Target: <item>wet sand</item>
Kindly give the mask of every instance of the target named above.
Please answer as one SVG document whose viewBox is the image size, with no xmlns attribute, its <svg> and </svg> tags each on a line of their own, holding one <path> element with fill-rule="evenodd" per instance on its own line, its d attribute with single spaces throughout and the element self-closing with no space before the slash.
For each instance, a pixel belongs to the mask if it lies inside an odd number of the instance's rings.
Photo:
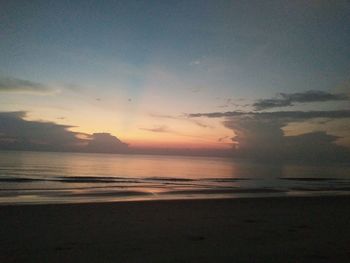
<svg viewBox="0 0 350 263">
<path fill-rule="evenodd" d="M 295 197 L 291 198 L 266 198 L 202 200 L 154 201 L 86 204 L 0 206 L 0 262 L 165 262 L 350 262 L 350 197 Z"/>
</svg>

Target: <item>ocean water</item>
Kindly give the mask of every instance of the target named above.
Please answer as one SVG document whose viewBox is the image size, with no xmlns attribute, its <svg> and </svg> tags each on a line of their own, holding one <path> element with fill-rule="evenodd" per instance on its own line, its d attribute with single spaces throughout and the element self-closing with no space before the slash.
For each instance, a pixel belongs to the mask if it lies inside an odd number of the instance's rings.
<svg viewBox="0 0 350 263">
<path fill-rule="evenodd" d="M 207 198 L 244 197 L 288 196 L 305 195 L 337 195 L 350 193 L 350 165 L 332 165 L 270 164 L 238 160 L 228 158 L 140 155 L 65 153 L 31 152 L 0 152 L 0 204 L 68 203 L 144 200 Z"/>
</svg>

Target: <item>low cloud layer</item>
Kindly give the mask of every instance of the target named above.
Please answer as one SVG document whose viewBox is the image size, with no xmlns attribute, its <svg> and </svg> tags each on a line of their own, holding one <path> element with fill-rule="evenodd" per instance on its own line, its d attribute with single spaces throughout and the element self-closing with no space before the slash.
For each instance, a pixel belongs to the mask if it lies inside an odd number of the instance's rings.
<svg viewBox="0 0 350 263">
<path fill-rule="evenodd" d="M 224 126 L 232 130 L 236 135 L 233 139 L 234 146 L 233 153 L 236 157 L 279 161 L 290 160 L 313 161 L 317 162 L 330 161 L 334 162 L 341 161 L 350 161 L 350 152 L 348 148 L 338 145 L 337 142 L 341 137 L 321 131 L 312 131 L 296 136 L 285 136 L 283 128 L 290 123 L 321 118 L 325 120 L 329 120 L 350 118 L 350 110 L 339 110 L 337 111 L 288 111 L 266 112 L 242 112 L 238 111 L 226 112 L 200 113 L 188 114 L 190 118 L 200 117 L 219 118 L 224 118 Z"/>
<path fill-rule="evenodd" d="M 198 117 L 218 118 L 223 117 L 233 117 L 248 116 L 252 116 L 256 118 L 268 118 L 266 119 L 275 118 L 281 118 L 295 120 L 301 120 L 317 118 L 350 118 L 350 110 L 336 110 L 332 111 L 287 111 L 265 112 L 252 112 L 234 111 L 222 112 L 200 113 L 193 113 L 186 115 L 191 118 Z"/>
<path fill-rule="evenodd" d="M 267 99 L 263 99 L 259 100 L 253 104 L 254 109 L 258 111 L 263 110 L 279 107 L 293 106 L 296 103 L 324 102 L 331 101 L 343 101 L 350 100 L 349 96 L 345 94 L 332 94 L 327 92 L 321 91 L 307 91 L 300 93 L 289 93 L 291 94 L 283 93 L 279 93 L 275 98 Z"/>
<path fill-rule="evenodd" d="M 62 151 L 85 152 L 105 152 L 111 153 L 124 152 L 128 149 L 127 144 L 122 142 L 117 138 L 107 133 L 97 133 L 92 135 L 84 134 L 84 139 L 80 138 L 80 134 L 68 130 L 71 126 L 62 125 L 51 122 L 31 121 L 25 120 L 26 112 L 21 111 L 17 112 L 0 112 L 0 150 L 26 150 L 49 151 Z"/>
<path fill-rule="evenodd" d="M 53 91 L 49 86 L 39 83 L 27 80 L 20 79 L 16 78 L 6 77 L 0 77 L 0 92 L 4 92 L 25 93 L 32 93 L 43 94 L 52 93 Z"/>
<path fill-rule="evenodd" d="M 233 139 L 235 146 L 232 154 L 238 157 L 249 158 L 261 160 L 268 160 L 281 161 L 290 160 L 311 161 L 322 162 L 326 161 L 333 162 L 350 160 L 350 150 L 335 143 L 340 138 L 322 131 L 314 131 L 295 136 L 284 136 L 283 128 L 288 122 L 282 119 L 262 119 L 251 117 L 241 117 L 239 118 L 229 118 L 224 121 L 224 125 L 228 128 L 233 130 L 236 135 Z"/>
</svg>

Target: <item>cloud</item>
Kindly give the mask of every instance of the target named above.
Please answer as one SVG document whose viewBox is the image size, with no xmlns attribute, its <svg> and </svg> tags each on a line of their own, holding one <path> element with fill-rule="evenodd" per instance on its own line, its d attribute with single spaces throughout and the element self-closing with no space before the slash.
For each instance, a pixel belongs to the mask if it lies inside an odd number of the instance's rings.
<svg viewBox="0 0 350 263">
<path fill-rule="evenodd" d="M 191 92 L 194 93 L 198 93 L 202 91 L 204 89 L 202 87 L 196 86 L 198 87 L 191 88 Z"/>
<path fill-rule="evenodd" d="M 241 102 L 245 100 L 243 99 L 238 99 L 226 98 L 221 104 L 216 107 L 220 108 L 224 108 L 233 107 L 236 109 L 241 108 L 251 107 L 251 104 L 245 103 L 243 103 Z M 221 98 L 216 98 L 219 99 Z"/>
<path fill-rule="evenodd" d="M 202 117 L 215 118 L 225 118 L 223 123 L 225 127 L 231 129 L 236 136 L 232 138 L 233 142 L 233 155 L 242 158 L 249 158 L 263 160 L 296 160 L 322 162 L 325 161 L 350 161 L 350 152 L 348 148 L 341 146 L 338 142 L 345 138 L 317 130 L 307 131 L 300 135 L 292 136 L 286 136 L 283 130 L 289 123 L 296 122 L 309 121 L 321 117 L 323 122 L 327 120 L 341 120 L 345 118 L 350 119 L 350 110 L 336 110 L 334 111 L 287 111 L 265 112 L 247 112 L 237 111 L 225 112 L 195 113 L 186 115 L 190 118 Z M 336 126 L 331 131 L 337 133 Z"/>
<path fill-rule="evenodd" d="M 340 137 L 333 135 L 327 133 L 322 131 L 316 131 L 314 132 L 306 133 L 301 135 L 293 136 L 285 136 L 284 150 L 283 154 L 291 159 L 297 156 L 303 156 L 304 159 L 316 161 L 350 161 L 350 151 L 346 148 L 335 143 Z"/>
<path fill-rule="evenodd" d="M 167 126 L 163 125 L 159 126 L 158 126 L 151 128 L 141 128 L 139 129 L 152 132 L 161 133 L 172 133 L 174 132 L 170 130 Z"/>
<path fill-rule="evenodd" d="M 91 136 L 92 140 L 89 141 L 89 142 L 86 148 L 86 150 L 90 152 L 106 153 L 110 153 L 125 152 L 129 146 L 125 143 L 124 143 L 116 137 L 108 133 L 95 133 Z"/>
<path fill-rule="evenodd" d="M 222 142 L 229 138 L 229 136 L 226 136 L 218 138 L 217 142 L 218 140 L 218 142 Z"/>
<path fill-rule="evenodd" d="M 327 92 L 319 91 L 315 91 L 311 91 L 307 91 L 302 93 L 293 93 L 289 94 L 285 93 L 279 93 L 276 98 L 268 99 L 263 99 L 259 100 L 252 105 L 257 111 L 274 108 L 279 107 L 293 106 L 295 102 L 296 103 L 322 102 L 331 101 L 341 101 L 350 100 L 349 96 L 345 94 L 332 94 Z"/>
<path fill-rule="evenodd" d="M 141 130 L 150 131 L 148 132 L 163 133 L 167 133 L 176 135 L 181 136 L 195 138 L 202 138 L 199 136 L 191 135 L 180 132 L 172 129 L 165 125 L 159 125 L 161 126 L 156 126 L 152 128 L 138 128 Z"/>
<path fill-rule="evenodd" d="M 261 160 L 271 160 L 276 161 L 295 160 L 304 161 L 323 162 L 327 161 L 331 162 L 350 161 L 350 151 L 345 147 L 335 144 L 340 137 L 328 134 L 323 131 L 314 131 L 295 136 L 286 136 L 283 131 L 283 127 L 289 122 L 287 120 L 270 118 L 263 118 L 265 119 L 243 116 L 245 117 L 232 117 L 225 120 L 224 125 L 228 128 L 233 130 L 236 135 L 233 139 L 234 145 L 233 154 L 238 157 L 249 158 Z"/>
<path fill-rule="evenodd" d="M 54 92 L 53 91 L 49 86 L 39 83 L 21 79 L 16 78 L 4 77 L 0 77 L 0 92 L 4 92 L 25 93 L 47 94 Z"/>
<path fill-rule="evenodd" d="M 213 128 L 213 126 L 207 124 L 201 121 L 195 120 L 187 117 L 187 115 L 174 116 L 170 115 L 156 114 L 150 114 L 151 117 L 163 119 L 181 120 L 188 122 L 190 122 L 202 128 Z"/>
<path fill-rule="evenodd" d="M 0 137 L 0 148 L 3 149 L 30 150 L 42 150 L 63 151 L 74 150 L 84 142 L 76 137 L 77 133 L 72 132 L 67 129 L 72 126 L 61 125 L 50 122 L 28 121 L 22 119 L 26 116 L 26 112 L 21 111 L 17 112 L 0 112 L 0 133 L 2 134 Z"/>
<path fill-rule="evenodd" d="M 150 116 L 156 118 L 172 119 L 177 119 L 181 118 L 179 116 L 175 116 L 162 114 L 157 114 L 151 113 Z"/>
<path fill-rule="evenodd" d="M 202 62 L 198 59 L 199 60 L 194 60 L 190 62 L 190 64 L 191 66 L 200 65 L 201 63 Z"/>
<path fill-rule="evenodd" d="M 265 112 L 251 112 L 235 111 L 221 112 L 199 113 L 195 113 L 187 114 L 187 116 L 191 118 L 199 117 L 218 118 L 225 117 L 229 117 L 250 116 L 256 118 L 263 118 L 267 119 L 274 118 L 286 119 L 295 120 L 301 120 L 317 118 L 330 118 L 334 119 L 341 118 L 350 118 L 350 110 L 335 110 L 333 111 L 287 111 Z"/>
<path fill-rule="evenodd" d="M 22 119 L 26 117 L 26 112 L 22 111 L 16 112 L 0 112 L 0 149 L 5 150 L 22 150 L 45 151 L 62 151 L 85 152 L 119 152 L 127 150 L 127 145 L 115 137 L 107 133 L 89 135 L 73 132 L 68 129 L 73 126 L 62 125 L 51 122 L 35 121 L 29 121 Z"/>
<path fill-rule="evenodd" d="M 189 120 L 196 125 L 203 128 L 212 128 L 214 127 L 203 122 L 197 121 L 199 120 L 195 120 L 187 119 Z"/>
</svg>

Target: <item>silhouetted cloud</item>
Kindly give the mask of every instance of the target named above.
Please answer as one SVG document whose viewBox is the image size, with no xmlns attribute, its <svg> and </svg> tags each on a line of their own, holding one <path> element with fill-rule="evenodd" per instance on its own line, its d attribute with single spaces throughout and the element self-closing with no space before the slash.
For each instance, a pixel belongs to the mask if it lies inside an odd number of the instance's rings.
<svg viewBox="0 0 350 263">
<path fill-rule="evenodd" d="M 310 90 L 312 91 L 308 91 L 301 93 L 289 93 L 291 94 L 283 93 L 279 93 L 276 98 L 268 99 L 263 99 L 259 100 L 252 105 L 257 111 L 279 107 L 293 106 L 295 102 L 296 103 L 322 102 L 331 101 L 341 101 L 350 100 L 349 96 L 345 94 L 332 94 L 327 92 L 321 91 L 316 91 Z"/>
<path fill-rule="evenodd" d="M 0 149 L 5 150 L 27 150 L 50 151 L 58 151 L 99 152 L 118 152 L 127 150 L 127 145 L 112 135 L 105 133 L 89 135 L 85 134 L 84 139 L 79 138 L 81 134 L 68 130 L 73 126 L 62 125 L 51 122 L 33 121 L 25 120 L 26 112 L 22 111 L 16 112 L 0 112 Z"/>
<path fill-rule="evenodd" d="M 52 93 L 53 91 L 49 86 L 39 83 L 27 80 L 20 79 L 16 78 L 6 77 L 0 77 L 0 92 L 7 92 L 28 93 L 36 93 L 43 94 Z"/>
<path fill-rule="evenodd" d="M 83 140 L 78 139 L 75 133 L 68 130 L 71 126 L 61 125 L 50 122 L 29 121 L 22 119 L 26 116 L 26 112 L 21 111 L 17 112 L 0 112 L 0 149 L 42 150 L 63 151 L 74 150 L 80 146 L 83 142 Z"/>
<path fill-rule="evenodd" d="M 284 160 L 319 161 L 317 162 L 330 161 L 350 161 L 350 151 L 345 147 L 335 144 L 340 137 L 328 134 L 323 131 L 314 131 L 295 136 L 286 136 L 283 131 L 283 127 L 287 125 L 291 120 L 287 118 L 274 118 L 274 115 L 270 115 L 269 118 L 261 118 L 258 116 L 251 115 L 247 116 L 232 117 L 228 118 L 224 121 L 224 125 L 228 128 L 233 130 L 236 135 L 233 139 L 234 143 L 234 155 L 241 157 L 267 160 L 268 159 L 277 161 Z"/>
<path fill-rule="evenodd" d="M 292 122 L 298 122 L 320 118 L 327 120 L 350 118 L 350 110 L 336 110 L 334 111 L 287 111 L 265 112 L 243 112 L 239 111 L 223 112 L 201 113 L 188 114 L 189 118 L 201 117 L 218 118 L 225 118 L 224 126 L 232 130 L 236 135 L 233 139 L 233 154 L 238 157 L 268 160 L 291 160 L 314 161 L 350 161 L 350 152 L 348 148 L 338 145 L 337 142 L 341 137 L 335 136 L 322 131 L 314 131 L 295 136 L 285 136 L 283 129 L 286 125 Z"/>
<path fill-rule="evenodd" d="M 110 153 L 125 152 L 129 146 L 121 141 L 116 137 L 108 133 L 95 133 L 91 135 L 91 139 L 88 144 L 86 148 L 86 150 L 90 152 L 106 153 Z"/>
<path fill-rule="evenodd" d="M 321 161 L 346 161 L 350 160 L 350 153 L 348 148 L 335 144 L 340 137 L 333 135 L 321 131 L 317 131 L 294 136 L 284 136 L 285 139 L 283 156 L 290 159 L 294 158 L 301 156 L 306 160 Z"/>
</svg>

